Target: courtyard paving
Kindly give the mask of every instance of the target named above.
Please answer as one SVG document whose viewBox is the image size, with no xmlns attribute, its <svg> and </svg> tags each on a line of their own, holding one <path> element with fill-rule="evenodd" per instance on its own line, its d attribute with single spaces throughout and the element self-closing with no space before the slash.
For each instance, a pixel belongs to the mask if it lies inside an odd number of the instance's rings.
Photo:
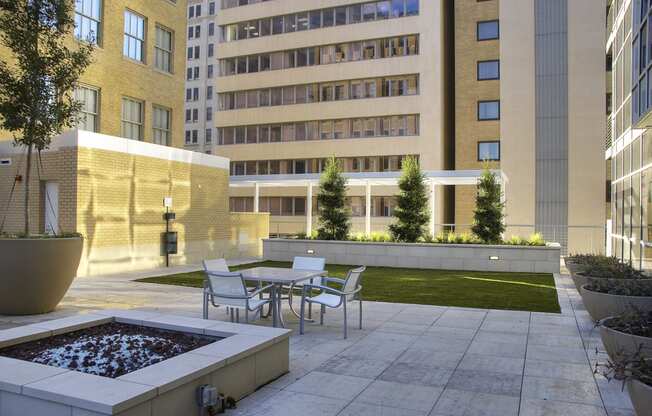
<svg viewBox="0 0 652 416">
<path fill-rule="evenodd" d="M 226 414 L 248 416 L 340 415 L 379 416 L 544 416 L 561 415 L 598 416 L 634 416 L 631 404 L 620 383 L 609 382 L 591 370 L 597 359 L 603 362 L 607 358 L 598 335 L 568 275 L 555 275 L 562 313 L 556 314 L 369 302 L 364 302 L 364 327 L 361 331 L 352 326 L 347 340 L 342 339 L 342 316 L 339 310 L 327 312 L 324 327 L 307 323 L 305 336 L 292 333 L 290 348 L 290 372 L 244 399 Z M 76 279 L 58 310 L 48 315 L 17 317 L 0 316 L 0 329 L 8 328 L 103 309 L 137 309 L 201 317 L 201 293 L 200 289 L 132 282 L 137 278 L 195 270 L 191 265 L 169 269 L 118 275 Z M 228 320 L 223 310 L 211 308 L 210 319 Z M 298 329 L 297 321 L 285 310 L 286 321 L 291 329 Z M 357 305 L 350 309 L 350 324 L 357 322 Z M 265 319 L 257 324 L 270 324 Z"/>
</svg>

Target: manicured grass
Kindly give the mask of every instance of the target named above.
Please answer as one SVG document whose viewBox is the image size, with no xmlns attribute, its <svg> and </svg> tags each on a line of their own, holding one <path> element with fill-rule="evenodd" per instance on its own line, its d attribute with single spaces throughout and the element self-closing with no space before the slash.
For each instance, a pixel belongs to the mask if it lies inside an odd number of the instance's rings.
<svg viewBox="0 0 652 416">
<path fill-rule="evenodd" d="M 362 293 L 363 300 L 402 303 L 466 307 L 516 310 L 560 313 L 553 276 L 549 274 L 457 271 L 374 267 L 368 267 L 362 279 L 363 288 Z M 203 287 L 204 272 L 193 272 L 166 276 L 145 278 L 137 281 L 144 282 L 195 287 Z M 231 268 L 232 271 L 260 266 L 275 267 L 291 267 L 290 263 L 268 261 Z M 354 266 L 326 265 L 330 277 L 345 277 L 347 271 Z"/>
</svg>

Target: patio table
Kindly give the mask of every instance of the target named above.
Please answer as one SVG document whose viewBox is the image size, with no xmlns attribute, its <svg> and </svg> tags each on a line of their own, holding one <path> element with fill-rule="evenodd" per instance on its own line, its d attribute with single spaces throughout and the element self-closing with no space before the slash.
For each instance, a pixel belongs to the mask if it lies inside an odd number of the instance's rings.
<svg viewBox="0 0 652 416">
<path fill-rule="evenodd" d="M 303 281 L 309 280 L 316 277 L 325 276 L 327 271 L 320 271 L 300 270 L 288 268 L 262 267 L 256 267 L 249 269 L 244 269 L 239 271 L 245 280 L 250 281 L 263 282 L 272 285 L 271 295 L 272 303 L 272 321 L 274 327 L 284 327 L 284 324 L 281 313 L 281 304 L 282 286 L 286 285 L 291 286 Z"/>
</svg>

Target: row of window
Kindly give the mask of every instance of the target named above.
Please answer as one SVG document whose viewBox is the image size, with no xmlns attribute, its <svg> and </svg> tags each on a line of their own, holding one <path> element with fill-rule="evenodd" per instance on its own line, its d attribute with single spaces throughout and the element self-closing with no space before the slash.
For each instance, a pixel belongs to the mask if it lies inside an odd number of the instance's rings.
<svg viewBox="0 0 652 416">
<path fill-rule="evenodd" d="M 199 90 L 198 86 L 193 88 L 187 88 L 186 91 L 186 101 L 188 102 L 195 101 L 195 102 L 199 100 Z M 205 99 L 208 101 L 213 99 L 213 86 L 207 86 L 206 89 L 206 94 Z"/>
<path fill-rule="evenodd" d="M 221 27 L 221 41 L 226 42 L 294 32 L 324 28 L 336 26 L 411 16 L 419 14 L 419 0 L 383 0 L 318 10 L 307 11 L 226 25 Z"/>
<path fill-rule="evenodd" d="M 201 26 L 199 23 L 198 25 L 194 25 L 188 26 L 188 39 L 199 39 L 201 36 Z M 214 22 L 210 22 L 209 24 L 208 22 L 208 36 L 210 37 L 214 36 L 215 32 L 215 24 Z"/>
<path fill-rule="evenodd" d="M 306 197 L 259 197 L 259 212 L 266 212 L 273 216 L 305 216 L 307 211 Z M 371 217 L 392 217 L 396 204 L 396 199 L 392 196 L 371 196 Z M 366 197 L 362 196 L 352 196 L 346 198 L 345 204 L 350 210 L 352 217 L 364 217 L 366 214 Z M 230 197 L 230 212 L 254 212 L 254 197 Z M 313 196 L 312 207 L 312 211 L 313 215 L 318 215 L 319 209 L 317 198 Z"/>
<path fill-rule="evenodd" d="M 385 58 L 418 54 L 418 35 L 403 36 L 332 45 L 321 46 L 247 56 L 234 57 L 220 60 L 220 72 L 221 76 L 285 69 L 300 67 Z"/>
<path fill-rule="evenodd" d="M 99 131 L 100 90 L 89 86 L 80 86 L 75 89 L 74 99 L 81 103 L 81 108 L 77 127 L 80 129 L 95 132 Z M 144 140 L 144 113 L 145 105 L 144 101 L 131 98 L 123 97 L 122 101 L 121 118 L 121 136 L 127 138 L 137 140 Z M 152 104 L 152 139 L 153 143 L 164 145 L 170 145 L 172 132 L 171 126 L 172 118 L 172 114 L 170 109 L 158 105 Z"/>
<path fill-rule="evenodd" d="M 292 86 L 223 93 L 219 93 L 219 111 L 239 109 L 298 104 L 381 97 L 405 96 L 418 94 L 418 74 L 390 77 L 308 84 Z"/>
<path fill-rule="evenodd" d="M 74 34 L 77 39 L 96 44 L 100 43 L 102 9 L 102 0 L 75 0 L 75 25 Z M 146 18 L 130 10 L 124 10 L 123 56 L 139 62 L 146 63 Z M 173 54 L 174 36 L 172 31 L 156 23 L 154 37 L 154 67 L 159 70 L 170 73 L 173 71 Z"/>
<path fill-rule="evenodd" d="M 225 9 L 242 6 L 259 3 L 269 1 L 271 0 L 221 0 L 221 9 Z"/>
<path fill-rule="evenodd" d="M 199 121 L 199 109 L 195 108 L 196 109 L 186 109 L 185 119 L 186 123 L 195 123 Z M 205 111 L 206 111 L 205 118 L 206 121 L 212 121 L 213 117 L 213 108 L 211 107 L 207 107 Z"/>
<path fill-rule="evenodd" d="M 195 145 L 199 143 L 199 131 L 195 129 L 190 130 L 185 130 L 185 145 Z M 205 129 L 205 137 L 204 144 L 212 144 L 212 132 L 213 132 L 212 128 Z"/>
<path fill-rule="evenodd" d="M 219 145 L 248 144 L 315 140 L 384 137 L 413 136 L 419 135 L 419 115 L 398 115 L 392 116 L 314 121 L 280 124 L 248 126 L 226 127 L 218 128 L 218 141 Z"/>
<path fill-rule="evenodd" d="M 325 168 L 327 163 L 327 159 L 314 159 L 278 160 L 248 161 L 232 161 L 230 167 L 230 174 L 233 176 L 256 175 L 295 174 L 321 173 Z M 375 172 L 400 171 L 405 155 L 392 156 L 353 157 L 339 158 L 337 160 L 342 170 L 347 173 L 366 172 Z"/>
<path fill-rule="evenodd" d="M 189 19 L 201 17 L 202 13 L 202 9 L 201 4 L 196 4 L 198 5 L 190 5 L 188 9 L 188 17 Z M 215 2 L 210 2 L 208 6 L 209 6 L 209 15 L 215 15 Z"/>
</svg>

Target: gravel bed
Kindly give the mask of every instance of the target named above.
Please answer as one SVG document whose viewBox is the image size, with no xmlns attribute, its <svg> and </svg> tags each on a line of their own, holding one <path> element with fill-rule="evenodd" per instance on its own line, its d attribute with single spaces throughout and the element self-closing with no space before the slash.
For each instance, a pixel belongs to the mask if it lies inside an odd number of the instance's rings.
<svg viewBox="0 0 652 416">
<path fill-rule="evenodd" d="M 114 322 L 17 345 L 0 350 L 0 356 L 8 357 L 82 372 L 106 377 L 115 378 L 195 349 L 215 342 L 221 338 L 194 335 L 142 326 L 119 323 Z"/>
</svg>

